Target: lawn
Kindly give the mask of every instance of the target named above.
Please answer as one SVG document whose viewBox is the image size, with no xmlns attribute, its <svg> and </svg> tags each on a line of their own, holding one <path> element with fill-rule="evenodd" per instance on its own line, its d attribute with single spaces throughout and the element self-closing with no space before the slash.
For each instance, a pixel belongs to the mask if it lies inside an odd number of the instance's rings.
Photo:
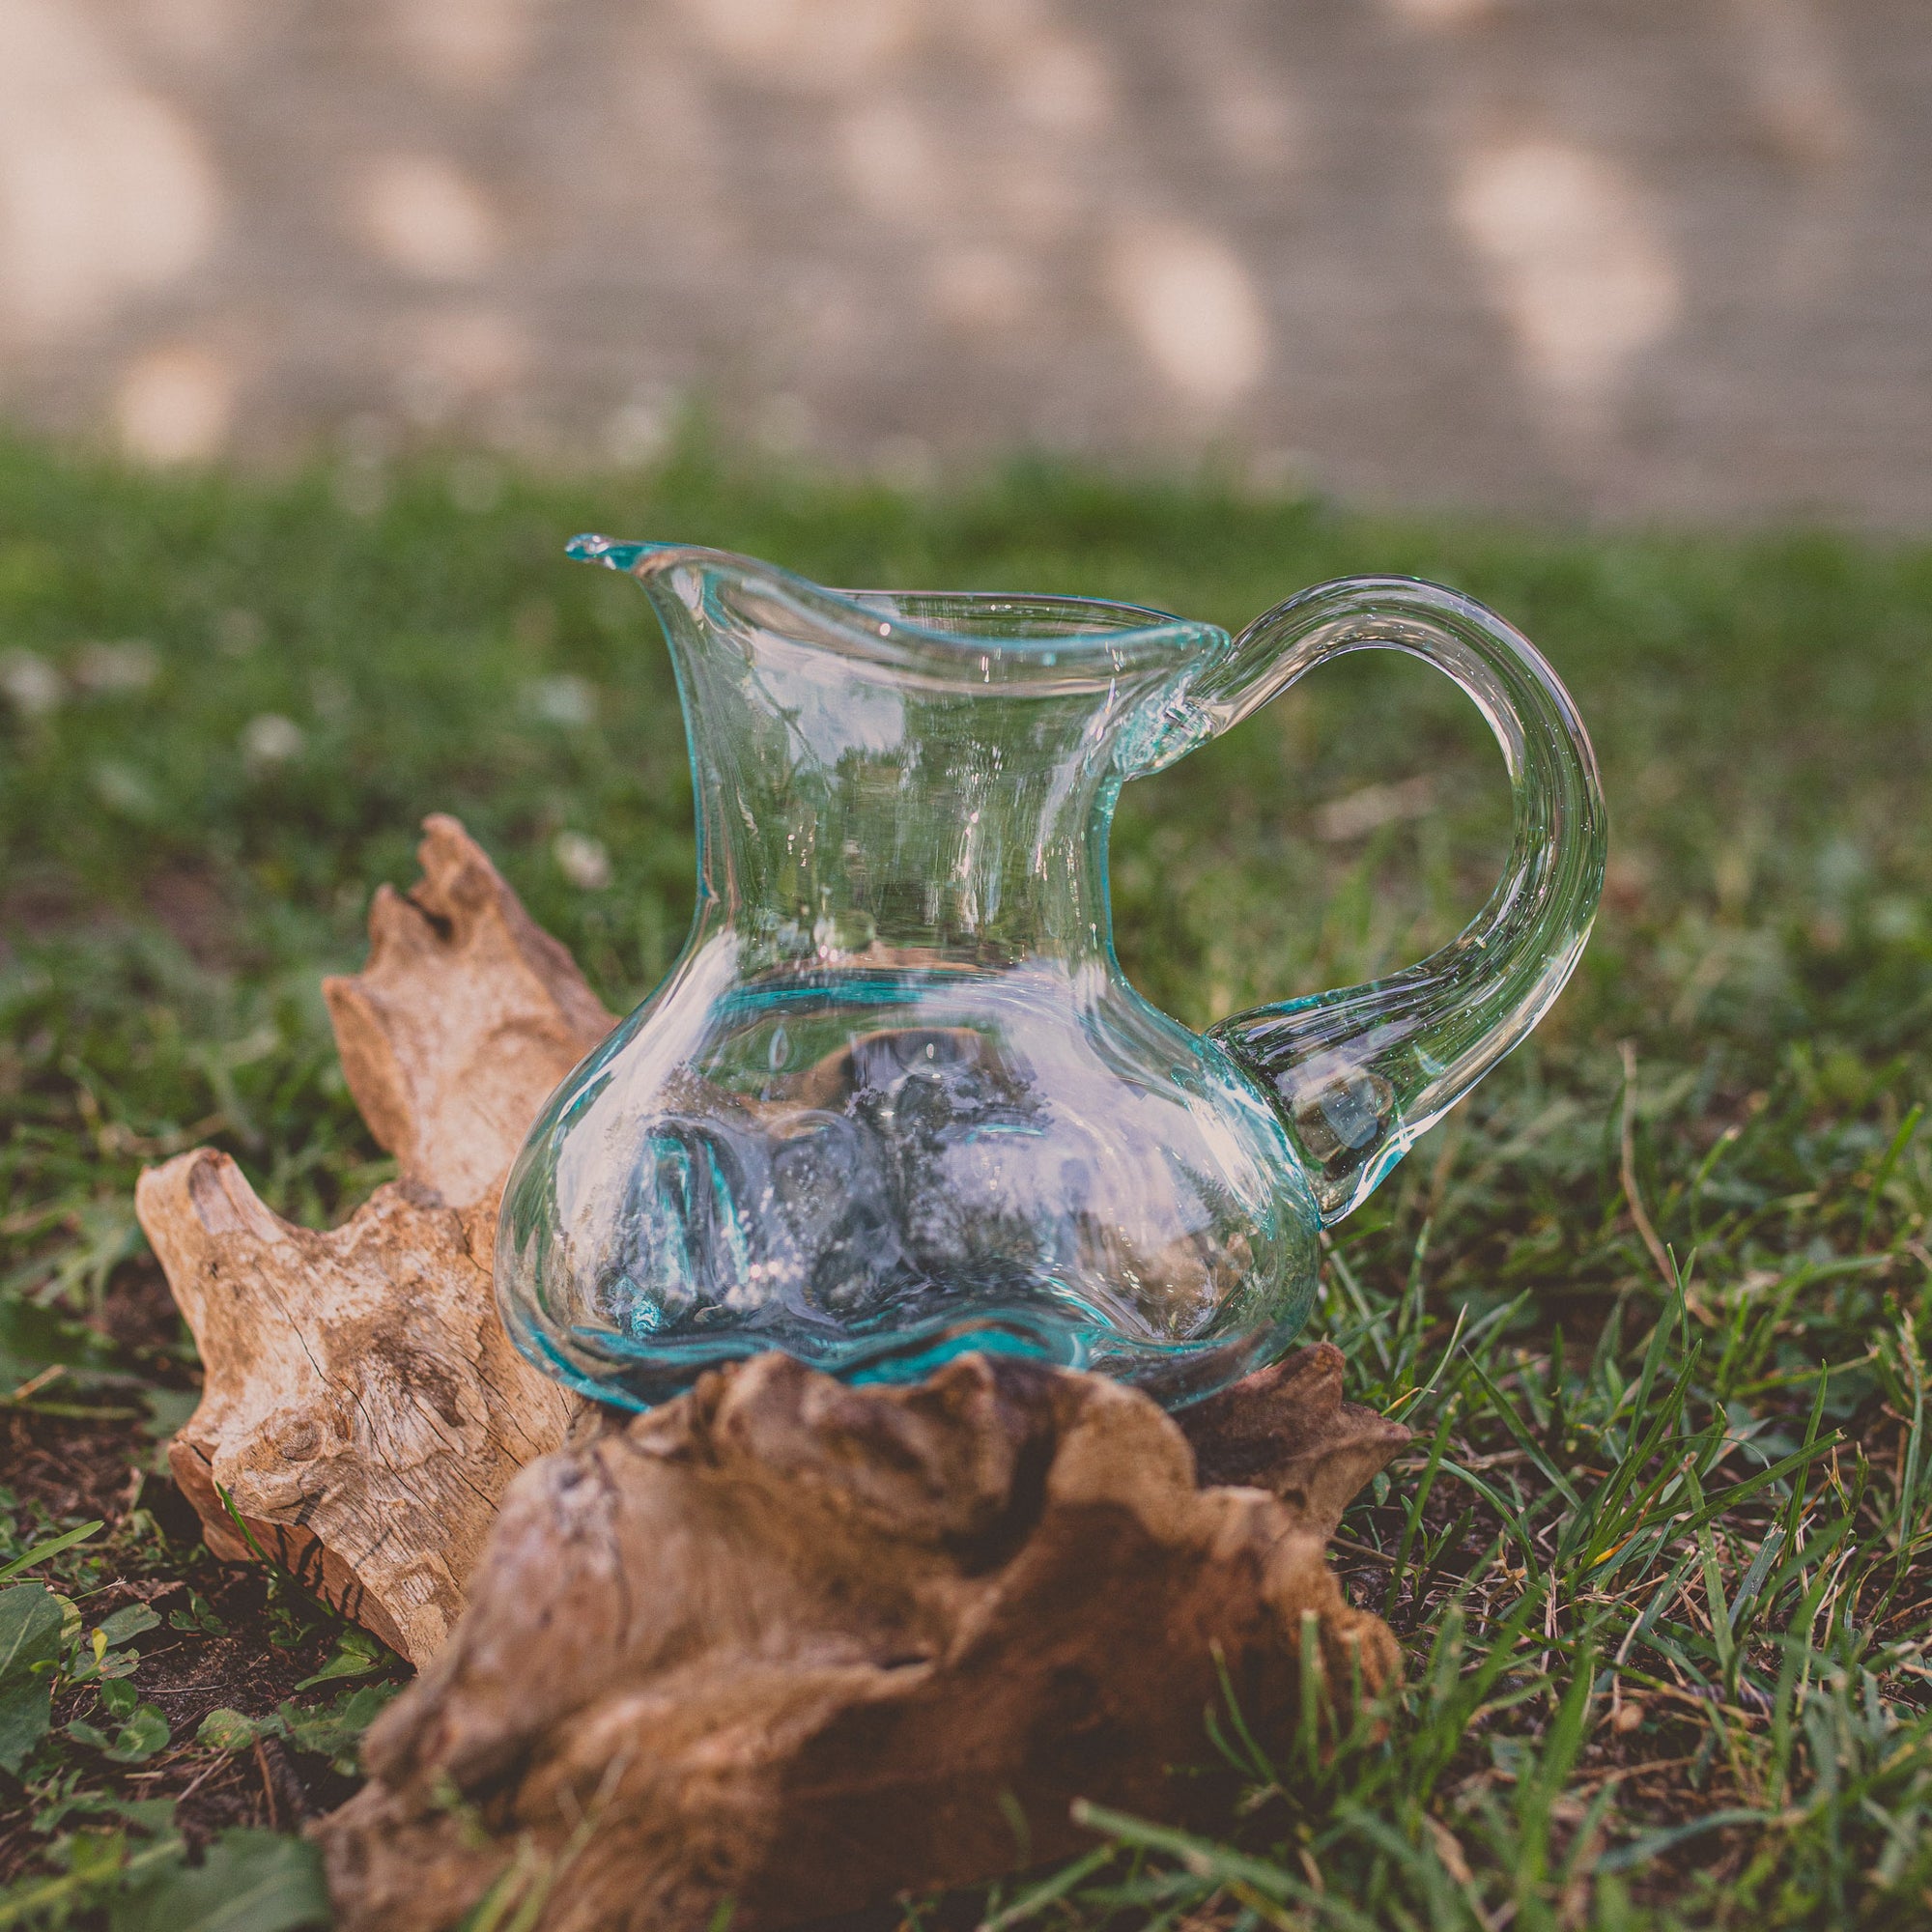
<svg viewBox="0 0 1932 1932">
<path fill-rule="evenodd" d="M 692 899 L 693 845 L 682 727 L 663 650 L 636 587 L 560 557 L 581 527 L 747 549 L 834 583 L 1085 590 L 1237 623 L 1297 587 L 1349 571 L 1409 571 L 1475 592 L 1525 629 L 1570 682 L 1600 750 L 1613 828 L 1605 913 L 1577 977 L 1545 1026 L 1334 1235 L 1316 1328 L 1348 1353 L 1353 1396 L 1402 1413 L 1418 1440 L 1345 1521 L 1338 1565 L 1406 1645 L 1406 1689 L 1331 1747 L 1203 1726 L 1202 1760 L 1232 1757 L 1247 1789 L 1217 1843 L 1103 1818 L 1105 1845 L 1077 1868 L 907 1914 L 916 1923 L 1349 1927 L 1923 1926 L 1932 1916 L 1932 1458 L 1923 1360 L 1932 1337 L 1932 1132 L 1921 1131 L 1932 1022 L 1932 549 L 1823 534 L 1582 534 L 1385 517 L 1249 495 L 1211 475 L 1135 482 L 1032 464 L 914 495 L 722 461 L 696 438 L 653 473 L 557 481 L 464 458 L 262 480 L 145 478 L 14 445 L 0 451 L 0 1923 L 183 1928 L 252 1886 L 255 1932 L 299 1923 L 315 1878 L 294 1830 L 354 1788 L 356 1733 L 407 1673 L 278 1577 L 212 1563 L 156 1451 L 192 1402 L 196 1364 L 130 1208 L 140 1166 L 202 1142 L 228 1149 L 280 1212 L 326 1226 L 389 1173 L 340 1081 L 317 981 L 356 963 L 372 887 L 411 881 L 419 818 L 454 810 L 617 1009 L 643 996 L 674 954 Z M 1119 952 L 1137 985 L 1186 1022 L 1368 977 L 1421 955 L 1473 914 L 1499 864 L 1507 822 L 1501 766 L 1472 711 L 1426 668 L 1381 658 L 1340 664 L 1175 770 L 1127 788 L 1113 839 Z M 36 1646 L 60 1658 L 46 1734 L 40 1680 L 6 1671 Z"/>
</svg>

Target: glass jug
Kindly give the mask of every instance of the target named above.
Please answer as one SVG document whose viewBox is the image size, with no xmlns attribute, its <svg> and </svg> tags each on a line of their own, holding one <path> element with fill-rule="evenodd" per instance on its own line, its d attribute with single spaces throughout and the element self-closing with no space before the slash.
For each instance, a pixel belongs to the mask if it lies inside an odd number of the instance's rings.
<svg viewBox="0 0 1932 1932">
<path fill-rule="evenodd" d="M 827 590 L 765 563 L 703 548 L 584 536 L 570 554 L 630 573 L 648 595 L 670 645 L 687 724 L 699 839 L 697 909 L 684 952 L 661 986 L 562 1082 L 532 1130 L 506 1184 L 495 1270 L 508 1332 L 538 1366 L 604 1402 L 646 1407 L 687 1388 L 706 1367 L 774 1348 L 848 1379 L 909 1379 L 967 1348 L 1024 1354 L 1121 1377 L 1172 1406 L 1201 1397 L 1278 1354 L 1304 1321 L 1318 1283 L 1320 1230 L 1351 1210 L 1424 1130 L 1534 1026 L 1563 986 L 1585 942 L 1603 883 L 1605 825 L 1592 751 L 1568 694 L 1527 640 L 1471 599 L 1395 577 L 1329 582 L 1276 607 L 1238 635 L 1147 609 L 1068 597 Z M 1318 664 L 1361 648 L 1395 648 L 1440 667 L 1476 701 L 1501 744 L 1514 792 L 1513 842 L 1503 882 L 1463 935 L 1421 964 L 1370 984 L 1243 1011 L 1198 1036 L 1153 1009 L 1123 979 L 1111 945 L 1108 828 L 1120 788 L 1225 730 Z"/>
</svg>

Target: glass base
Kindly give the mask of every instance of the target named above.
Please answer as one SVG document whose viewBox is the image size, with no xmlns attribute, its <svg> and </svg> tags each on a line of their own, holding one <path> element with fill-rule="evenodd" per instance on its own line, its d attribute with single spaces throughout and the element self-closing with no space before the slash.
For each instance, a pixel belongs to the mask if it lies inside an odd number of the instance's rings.
<svg viewBox="0 0 1932 1932">
<path fill-rule="evenodd" d="M 571 1331 L 567 1350 L 541 1329 L 518 1337 L 527 1352 L 563 1383 L 601 1405 L 644 1411 L 688 1391 L 705 1372 L 767 1352 L 781 1351 L 816 1370 L 852 1383 L 908 1384 L 920 1381 L 953 1358 L 971 1352 L 1029 1359 L 1059 1368 L 1094 1371 L 1137 1387 L 1167 1408 L 1184 1407 L 1278 1356 L 1301 1327 L 1301 1316 L 1261 1333 L 1178 1344 L 1137 1342 L 1041 1306 L 987 1310 L 871 1335 L 798 1332 L 782 1335 L 747 1330 L 629 1348 L 618 1334 L 581 1327 Z"/>
</svg>

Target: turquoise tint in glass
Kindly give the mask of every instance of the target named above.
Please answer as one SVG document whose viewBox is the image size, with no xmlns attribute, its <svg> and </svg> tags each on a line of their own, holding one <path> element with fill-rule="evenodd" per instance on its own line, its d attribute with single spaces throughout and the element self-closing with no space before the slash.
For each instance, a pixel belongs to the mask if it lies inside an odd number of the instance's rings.
<svg viewBox="0 0 1932 1932">
<path fill-rule="evenodd" d="M 1590 747 L 1566 693 L 1527 641 L 1473 601 L 1406 579 L 1322 585 L 1272 610 L 1239 636 L 1152 611 L 1063 597 L 828 591 L 761 562 L 704 549 L 580 538 L 571 553 L 636 577 L 668 635 L 687 720 L 700 837 L 697 914 L 667 981 L 564 1081 L 532 1131 L 509 1180 L 499 1223 L 497 1290 L 509 1333 L 539 1366 L 602 1400 L 645 1406 L 681 1391 L 708 1365 L 776 1348 L 848 1378 L 908 1378 L 969 1347 L 1103 1370 L 1177 1405 L 1215 1389 L 1279 1352 L 1303 1323 L 1317 1285 L 1321 1227 L 1350 1211 L 1431 1122 L 1536 1024 L 1583 948 L 1604 877 L 1604 816 Z M 1443 668 L 1476 700 L 1503 747 L 1516 803 L 1505 880 L 1469 929 L 1430 960 L 1379 982 L 1237 1014 L 1198 1037 L 1154 1009 L 1123 980 L 1111 946 L 1106 840 L 1119 788 L 1226 729 L 1315 665 L 1367 646 L 1403 650 Z"/>
</svg>

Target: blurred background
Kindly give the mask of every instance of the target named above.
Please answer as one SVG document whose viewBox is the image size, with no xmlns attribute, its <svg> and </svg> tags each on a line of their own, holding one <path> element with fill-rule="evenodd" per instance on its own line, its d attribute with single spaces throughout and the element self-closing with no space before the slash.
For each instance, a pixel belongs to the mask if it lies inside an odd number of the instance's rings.
<svg viewBox="0 0 1932 1932">
<path fill-rule="evenodd" d="M 738 444 L 916 482 L 1016 445 L 1136 462 L 1208 451 L 1263 487 L 1314 488 L 1355 502 L 1697 522 L 1805 517 L 1923 527 L 1932 500 L 1932 15 L 1921 0 L 0 0 L 0 412 L 161 464 L 332 449 L 366 465 L 423 444 L 495 448 L 583 469 L 648 462 L 695 408 Z"/>
<path fill-rule="evenodd" d="M 50 1582 L 147 1648 L 104 1653 L 73 1621 L 51 1705 L 1 1672 L 0 1924 L 205 1925 L 260 1904 L 240 1858 L 304 1859 L 288 1826 L 347 1794 L 355 1734 L 392 1684 L 302 1592 L 213 1560 L 156 1450 L 194 1406 L 200 1367 L 131 1207 L 139 1170 L 201 1144 L 228 1152 L 278 1214 L 331 1227 L 395 1172 L 346 1090 L 320 982 L 363 961 L 371 891 L 412 885 L 423 814 L 455 812 L 617 1012 L 663 981 L 690 922 L 697 857 L 678 691 L 644 597 L 561 554 L 577 529 L 719 544 L 838 584 L 940 584 L 1121 597 L 1236 627 L 1297 587 L 1349 573 L 1415 573 L 1484 599 L 1546 650 L 1590 724 L 1613 826 L 1605 907 L 1581 968 L 1543 1026 L 1334 1234 L 1316 1333 L 1345 1348 L 1351 1396 L 1402 1411 L 1434 1447 L 1350 1517 L 1348 1586 L 1410 1643 L 1418 1717 L 1294 1801 L 1228 1815 L 1227 1831 L 1390 1922 L 1652 1927 L 1922 1926 L 1932 1888 L 1932 0 L 0 0 L 0 1578 L 59 1538 Z M 1185 1024 L 1387 974 L 1453 940 L 1491 892 L 1513 836 L 1502 767 L 1476 708 L 1424 666 L 1378 652 L 1323 668 L 1210 747 L 1123 792 L 1109 849 L 1119 955 L 1135 987 Z M 1220 1926 L 1235 1908 L 1134 1865 L 1129 1909 Z M 1626 1679 L 1592 1707 L 1559 1682 L 1588 1646 Z M 1094 1931 L 1122 1918 L 1068 1891 L 1047 1909 Z"/>
</svg>

